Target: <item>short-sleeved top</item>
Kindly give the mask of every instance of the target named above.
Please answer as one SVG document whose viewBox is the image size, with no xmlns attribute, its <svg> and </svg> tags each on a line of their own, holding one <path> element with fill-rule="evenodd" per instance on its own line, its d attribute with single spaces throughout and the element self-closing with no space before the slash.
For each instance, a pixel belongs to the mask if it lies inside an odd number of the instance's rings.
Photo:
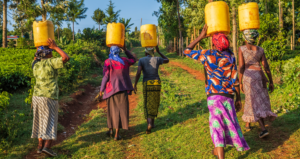
<svg viewBox="0 0 300 159">
<path fill-rule="evenodd" d="M 57 58 L 54 58 L 44 59 L 39 62 L 36 63 L 33 68 L 33 74 L 36 80 L 36 84 L 34 87 L 34 91 L 33 96 L 44 97 L 50 98 L 56 100 L 58 100 L 59 91 L 58 86 L 58 69 L 63 68 L 63 62 L 61 57 Z"/>
<path fill-rule="evenodd" d="M 160 57 L 152 57 L 148 55 L 148 56 L 141 58 L 138 63 L 138 66 L 142 66 L 143 76 L 143 82 L 145 82 L 149 80 L 160 80 L 158 72 L 159 66 L 163 64 L 164 59 Z"/>
<path fill-rule="evenodd" d="M 216 95 L 222 95 L 227 94 L 233 96 L 236 90 L 235 89 L 233 85 L 235 84 L 237 77 L 237 71 L 236 60 L 233 54 L 231 57 L 234 60 L 231 64 L 227 58 L 231 58 L 226 55 L 221 53 L 216 50 L 196 50 L 186 49 L 184 52 L 185 55 L 196 60 L 201 61 L 204 66 L 207 73 L 207 84 L 205 89 L 207 94 L 207 96 Z"/>
</svg>

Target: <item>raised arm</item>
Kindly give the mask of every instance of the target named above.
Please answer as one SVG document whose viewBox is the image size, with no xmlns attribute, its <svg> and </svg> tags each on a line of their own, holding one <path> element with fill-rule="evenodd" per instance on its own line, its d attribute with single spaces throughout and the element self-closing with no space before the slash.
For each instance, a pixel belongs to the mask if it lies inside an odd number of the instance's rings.
<svg viewBox="0 0 300 159">
<path fill-rule="evenodd" d="M 245 70 L 245 64 L 242 51 L 241 52 L 241 48 L 239 48 L 239 54 L 238 52 L 239 58 L 239 78 L 241 91 L 244 92 L 243 87 L 242 81 L 244 72 Z"/>
<path fill-rule="evenodd" d="M 49 38 L 48 40 L 49 48 L 54 50 L 59 53 L 62 58 L 63 62 L 64 63 L 68 62 L 70 59 L 70 58 L 67 53 L 66 53 L 58 47 L 54 40 L 53 40 Z"/>
<path fill-rule="evenodd" d="M 267 60 L 267 59 L 265 55 L 266 54 L 263 54 L 262 59 L 262 64 L 266 73 L 267 73 L 268 78 L 270 83 L 269 84 L 269 91 L 272 92 L 274 91 L 274 88 L 272 76 Z"/>
<path fill-rule="evenodd" d="M 164 59 L 163 62 L 164 63 L 169 63 L 169 59 L 164 55 L 161 53 L 158 46 L 156 46 L 156 50 L 159 55 Z"/>
<path fill-rule="evenodd" d="M 207 33 L 207 25 L 205 24 L 202 30 L 200 35 L 191 43 L 186 47 L 189 49 L 194 49 L 195 46 L 203 39 L 207 38 L 208 37 L 206 33 Z"/>
</svg>

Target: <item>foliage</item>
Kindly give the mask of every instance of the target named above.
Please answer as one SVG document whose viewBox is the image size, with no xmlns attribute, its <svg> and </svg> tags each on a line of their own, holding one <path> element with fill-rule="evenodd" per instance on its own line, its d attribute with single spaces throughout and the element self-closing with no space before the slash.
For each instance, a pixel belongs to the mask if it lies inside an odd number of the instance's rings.
<svg viewBox="0 0 300 159">
<path fill-rule="evenodd" d="M 105 16 L 106 16 L 104 12 L 102 10 L 98 8 L 98 10 L 97 8 L 94 12 L 94 16 L 93 14 L 92 18 L 99 26 L 99 31 L 100 29 L 100 25 L 103 25 Z"/>
<path fill-rule="evenodd" d="M 9 104 L 10 97 L 11 95 L 7 92 L 3 91 L 5 92 L 1 92 L 0 95 L 0 116 L 4 109 L 5 110 Z"/>
<path fill-rule="evenodd" d="M 59 44 L 65 45 L 70 44 L 70 40 L 68 39 L 66 35 L 62 36 L 61 36 L 58 42 L 59 42 Z"/>
<path fill-rule="evenodd" d="M 28 49 L 32 47 L 33 45 L 34 47 L 34 42 L 35 41 L 24 38 L 19 38 L 17 41 L 17 48 L 22 48 L 23 49 L 27 48 Z"/>
<path fill-rule="evenodd" d="M 10 48 L 14 48 L 15 46 L 15 42 L 12 38 L 10 41 L 9 39 L 8 46 Z"/>
<path fill-rule="evenodd" d="M 85 15 L 86 12 L 88 8 L 85 8 L 84 5 L 84 0 L 76 1 L 78 0 L 71 0 L 69 3 L 68 10 L 66 14 L 67 14 L 67 21 L 71 21 L 73 24 L 73 40 L 75 40 L 74 29 L 74 23 L 78 24 L 77 19 L 82 20 L 80 19 L 85 19 L 87 15 Z"/>
<path fill-rule="evenodd" d="M 117 22 L 119 16 L 120 10 L 116 11 L 114 11 L 115 5 L 114 7 L 114 2 L 113 4 L 111 0 L 110 0 L 110 4 L 109 4 L 107 9 L 106 10 L 106 14 L 107 14 L 104 20 L 104 24 L 112 23 L 113 22 Z"/>
<path fill-rule="evenodd" d="M 103 47 L 105 44 L 106 35 L 104 31 L 103 33 L 103 30 L 98 30 L 94 28 L 93 29 L 91 28 L 86 28 L 83 30 L 83 34 L 81 35 L 81 39 L 88 42 L 98 41 L 100 42 Z"/>
<path fill-rule="evenodd" d="M 135 24 L 133 23 L 130 24 L 131 18 L 127 19 L 123 18 L 121 18 L 120 17 L 119 22 L 124 24 L 125 28 L 125 32 L 130 32 L 131 26 L 132 26 Z"/>
<path fill-rule="evenodd" d="M 269 40 L 265 41 L 262 45 L 262 49 L 263 47 L 267 58 L 271 60 L 271 61 L 275 60 L 279 60 L 280 59 L 284 56 L 286 52 L 285 48 L 285 44 L 284 40 Z"/>
</svg>

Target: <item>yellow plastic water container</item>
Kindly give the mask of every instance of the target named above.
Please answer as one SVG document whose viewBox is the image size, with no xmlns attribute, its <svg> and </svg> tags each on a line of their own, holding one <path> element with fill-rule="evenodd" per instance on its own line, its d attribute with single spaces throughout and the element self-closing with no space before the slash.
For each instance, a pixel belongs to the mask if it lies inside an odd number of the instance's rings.
<svg viewBox="0 0 300 159">
<path fill-rule="evenodd" d="M 153 24 L 145 24 L 147 25 L 142 25 L 140 29 L 141 35 L 141 41 L 142 47 L 156 47 L 157 45 L 157 37 L 156 26 Z"/>
<path fill-rule="evenodd" d="M 208 3 L 205 7 L 205 22 L 207 25 L 208 26 L 207 35 L 211 36 L 216 33 L 220 32 L 225 34 L 229 34 L 230 32 L 230 21 L 229 8 L 226 2 L 222 1 L 215 1 L 217 2 L 212 2 Z"/>
<path fill-rule="evenodd" d="M 241 31 L 248 29 L 259 29 L 260 25 L 259 16 L 259 8 L 257 3 L 255 2 L 251 2 L 243 4 L 238 7 L 239 23 L 239 27 Z"/>
<path fill-rule="evenodd" d="M 125 28 L 124 24 L 120 23 L 116 23 L 112 22 L 114 23 L 109 23 L 107 24 L 106 39 L 106 44 L 109 48 L 110 47 L 114 45 L 115 45 L 119 47 L 123 47 L 124 46 L 125 38 Z"/>
<path fill-rule="evenodd" d="M 55 39 L 54 34 L 54 26 L 52 22 L 47 20 L 45 21 L 34 21 L 33 23 L 33 27 L 34 43 L 36 47 L 41 46 L 48 46 L 48 42 L 47 42 L 49 38 L 53 39 L 53 40 Z"/>
</svg>

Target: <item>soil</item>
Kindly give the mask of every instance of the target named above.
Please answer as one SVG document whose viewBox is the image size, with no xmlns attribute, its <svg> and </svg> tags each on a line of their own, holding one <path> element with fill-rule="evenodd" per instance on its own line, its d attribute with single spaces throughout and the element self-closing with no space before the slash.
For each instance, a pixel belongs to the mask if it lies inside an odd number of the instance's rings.
<svg viewBox="0 0 300 159">
<path fill-rule="evenodd" d="M 189 73 L 191 74 L 197 79 L 204 81 L 205 79 L 205 75 L 203 74 L 204 73 L 190 68 L 189 67 L 177 62 L 171 61 L 170 60 L 170 64 L 175 66 L 180 67 L 185 70 Z"/>
</svg>

